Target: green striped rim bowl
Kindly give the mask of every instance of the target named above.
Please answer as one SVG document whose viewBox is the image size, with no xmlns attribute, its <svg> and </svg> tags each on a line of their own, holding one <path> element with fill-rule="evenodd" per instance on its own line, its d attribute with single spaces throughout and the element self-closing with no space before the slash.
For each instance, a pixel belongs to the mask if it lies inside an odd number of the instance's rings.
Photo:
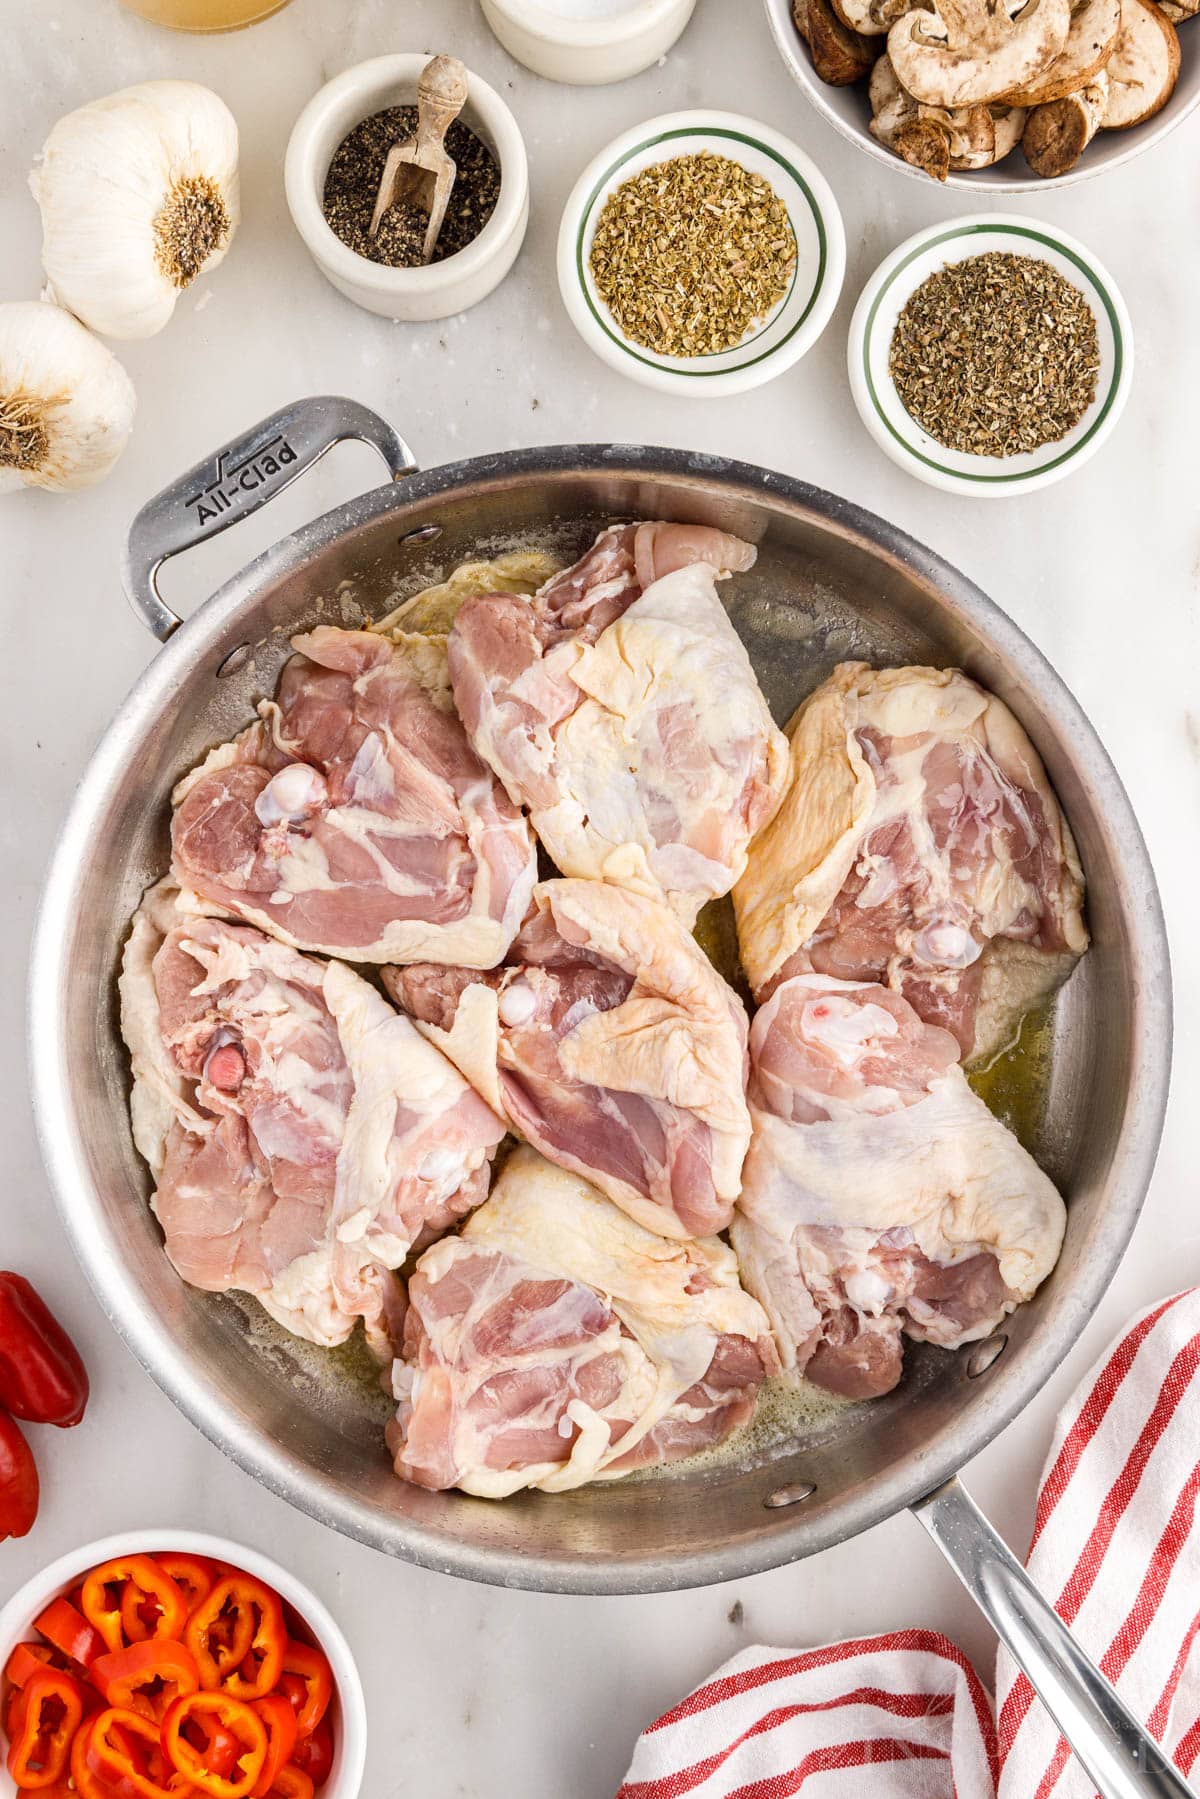
<svg viewBox="0 0 1200 1799">
<path fill-rule="evenodd" d="M 851 322 L 848 345 L 848 371 L 854 402 L 870 434 L 892 460 L 920 479 L 947 492 L 991 499 L 1025 493 L 1053 484 L 1084 465 L 1111 435 L 1127 400 L 1134 366 L 1133 334 L 1127 308 L 1111 275 L 1083 243 L 1033 218 L 978 213 L 931 227 L 909 238 L 887 257 L 864 287 Z M 899 316 L 912 293 L 935 271 L 974 256 L 998 252 L 1043 259 L 1084 294 L 1096 320 L 1100 365 L 1094 399 L 1080 420 L 1064 437 L 1028 453 L 1001 458 L 953 451 L 931 437 L 904 408 L 889 373 L 889 348 Z"/>
<path fill-rule="evenodd" d="M 780 132 L 741 115 L 706 110 L 674 113 L 647 121 L 615 138 L 583 171 L 565 206 L 558 239 L 557 263 L 560 289 L 567 312 L 585 342 L 611 367 L 653 388 L 702 398 L 741 392 L 767 382 L 797 362 L 820 336 L 836 305 L 845 272 L 845 239 L 840 213 L 830 187 L 810 158 Z M 796 265 L 788 293 L 733 349 L 689 358 L 660 355 L 625 335 L 598 291 L 589 266 L 592 239 L 601 210 L 612 191 L 650 165 L 706 151 L 725 156 L 766 179 L 787 209 L 797 244 Z"/>
</svg>

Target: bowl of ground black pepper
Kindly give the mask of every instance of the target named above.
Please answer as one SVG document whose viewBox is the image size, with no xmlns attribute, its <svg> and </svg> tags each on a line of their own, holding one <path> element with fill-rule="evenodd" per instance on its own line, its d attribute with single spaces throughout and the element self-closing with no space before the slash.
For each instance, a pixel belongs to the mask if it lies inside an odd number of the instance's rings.
<svg viewBox="0 0 1200 1799">
<path fill-rule="evenodd" d="M 848 350 L 849 381 L 860 417 L 881 449 L 916 477 L 947 492 L 997 499 L 1046 487 L 1085 465 L 1112 433 L 1126 402 L 1133 374 L 1134 345 L 1129 315 L 1112 276 L 1085 245 L 1036 219 L 981 213 L 931 227 L 904 242 L 885 260 L 864 288 L 851 323 Z"/>
<path fill-rule="evenodd" d="M 368 229 L 388 150 L 416 132 L 416 85 L 429 57 L 420 53 L 390 55 L 359 64 L 327 83 L 304 108 L 293 130 L 284 164 L 287 199 L 295 225 L 322 274 L 347 298 L 384 317 L 411 322 L 435 319 L 463 311 L 486 297 L 507 274 L 523 242 L 530 209 L 527 164 L 522 136 L 510 111 L 490 84 L 468 71 L 468 100 L 445 136 L 446 149 L 458 168 L 434 260 L 422 267 L 423 214 L 405 202 L 390 208 L 373 238 Z"/>
<path fill-rule="evenodd" d="M 709 398 L 744 391 L 773 379 L 797 362 L 820 336 L 836 304 L 845 271 L 845 243 L 840 213 L 830 187 L 810 158 L 782 134 L 742 115 L 697 110 L 652 119 L 615 139 L 582 173 L 563 211 L 557 251 L 559 285 L 568 314 L 586 343 L 616 370 L 659 390 Z"/>
</svg>

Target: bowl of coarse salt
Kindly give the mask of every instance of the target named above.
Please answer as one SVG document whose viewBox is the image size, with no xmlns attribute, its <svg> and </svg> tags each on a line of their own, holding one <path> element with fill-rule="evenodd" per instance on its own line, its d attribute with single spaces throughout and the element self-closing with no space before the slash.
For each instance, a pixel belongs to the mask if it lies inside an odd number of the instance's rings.
<svg viewBox="0 0 1200 1799">
<path fill-rule="evenodd" d="M 696 0 L 481 0 L 482 11 L 496 37 L 509 53 L 535 73 L 563 83 L 590 85 L 619 81 L 650 67 L 671 48 L 691 18 Z"/>
<path fill-rule="evenodd" d="M 618 136 L 585 168 L 564 208 L 557 247 L 558 283 L 569 317 L 588 346 L 615 370 L 660 391 L 705 398 L 742 392 L 770 381 L 796 363 L 819 338 L 836 305 L 845 271 L 844 229 L 834 194 L 811 158 L 781 133 L 748 117 L 724 112 L 691 111 L 659 116 Z"/>
</svg>

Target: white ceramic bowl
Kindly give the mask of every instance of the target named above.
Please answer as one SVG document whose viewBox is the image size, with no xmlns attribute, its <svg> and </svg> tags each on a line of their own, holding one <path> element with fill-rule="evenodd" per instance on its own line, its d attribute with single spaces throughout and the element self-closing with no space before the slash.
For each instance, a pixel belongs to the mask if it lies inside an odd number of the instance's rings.
<svg viewBox="0 0 1200 1799">
<path fill-rule="evenodd" d="M 845 274 L 845 242 L 841 215 L 829 184 L 809 157 L 781 133 L 741 115 L 712 111 L 691 111 L 665 115 L 636 126 L 612 141 L 585 169 L 567 201 L 560 226 L 557 255 L 559 284 L 568 314 L 586 343 L 614 369 L 654 388 L 701 398 L 744 391 L 771 380 L 798 361 L 819 337 L 834 309 Z M 666 357 L 632 341 L 620 329 L 598 292 L 589 267 L 590 247 L 600 212 L 611 191 L 650 164 L 706 150 L 730 158 L 766 178 L 787 209 L 797 241 L 797 265 L 789 292 L 767 319 L 731 350 L 692 358 Z"/>
<path fill-rule="evenodd" d="M 647 69 L 671 48 L 691 18 L 696 0 L 638 0 L 608 17 L 571 19 L 536 0 L 481 0 L 482 11 L 497 39 L 511 55 L 535 73 L 559 82 L 588 85 L 616 82 Z"/>
<path fill-rule="evenodd" d="M 862 420 L 879 446 L 901 467 L 931 485 L 952 493 L 994 499 L 1028 492 L 1054 484 L 1087 463 L 1111 434 L 1126 403 L 1133 373 L 1134 340 L 1127 308 L 1110 274 L 1081 242 L 1033 218 L 980 213 L 932 226 L 909 238 L 887 257 L 864 287 L 851 323 L 848 344 L 848 370 L 852 394 Z M 889 350 L 898 316 L 916 287 L 944 265 L 991 252 L 1034 256 L 1047 262 L 1084 293 L 1096 319 L 1100 357 L 1096 395 L 1087 412 L 1067 436 L 1032 453 L 1003 458 L 970 455 L 948 449 L 929 436 L 904 409 L 889 373 Z"/>
<path fill-rule="evenodd" d="M 501 187 L 495 210 L 477 238 L 444 262 L 414 269 L 392 269 L 357 255 L 335 235 L 322 214 L 324 184 L 334 151 L 361 120 L 389 106 L 415 104 L 418 77 L 430 58 L 422 52 L 383 56 L 356 65 L 323 86 L 302 111 L 290 137 L 285 160 L 285 188 L 293 221 L 320 270 L 341 293 L 369 311 L 400 321 L 427 321 L 464 311 L 486 297 L 508 273 L 522 244 L 528 220 L 529 196 L 527 161 L 523 140 L 512 113 L 491 86 L 471 71 L 462 119 L 491 149 L 500 163 Z"/>
<path fill-rule="evenodd" d="M 984 202 L 996 193 L 1039 193 L 1083 181 L 1128 162 L 1162 139 L 1200 103 L 1200 23 L 1185 22 L 1180 30 L 1182 68 L 1172 99 L 1154 118 L 1128 130 L 1099 132 L 1071 171 L 1050 179 L 1035 176 L 1028 168 L 1019 147 L 1007 158 L 990 168 L 972 172 L 950 173 L 944 186 L 983 194 Z M 936 187 L 928 176 L 882 146 L 869 132 L 870 110 L 865 82 L 842 88 L 829 86 L 815 75 L 807 48 L 794 27 L 790 0 L 764 0 L 768 21 L 783 61 L 812 104 L 845 137 L 886 167 Z"/>
<path fill-rule="evenodd" d="M 56 1559 L 16 1591 L 0 1611 L 0 1668 L 18 1642 L 36 1637 L 32 1624 L 52 1598 L 69 1591 L 92 1567 L 120 1555 L 173 1551 L 210 1557 L 254 1575 L 275 1589 L 301 1616 L 330 1663 L 335 1681 L 335 1698 L 331 1712 L 334 1759 L 330 1777 L 320 1791 L 320 1799 L 359 1799 L 364 1769 L 367 1731 L 365 1702 L 360 1678 L 346 1639 L 326 1607 L 295 1575 L 257 1552 L 223 1537 L 177 1529 L 149 1529 L 119 1533 L 81 1546 Z M 0 1796 L 15 1799 L 17 1791 L 0 1758 Z"/>
</svg>

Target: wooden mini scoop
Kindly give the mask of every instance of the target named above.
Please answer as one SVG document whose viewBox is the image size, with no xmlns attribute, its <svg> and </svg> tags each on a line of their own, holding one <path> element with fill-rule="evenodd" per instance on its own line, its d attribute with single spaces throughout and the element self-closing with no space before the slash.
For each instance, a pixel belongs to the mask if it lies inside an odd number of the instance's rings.
<svg viewBox="0 0 1200 1799">
<path fill-rule="evenodd" d="M 444 150 L 444 135 L 467 99 L 467 71 L 460 60 L 444 53 L 432 59 L 423 70 L 418 85 L 418 122 L 416 138 L 394 147 L 388 153 L 368 233 L 374 238 L 387 211 L 400 200 L 429 213 L 421 263 L 429 264 L 435 249 L 456 175 L 456 165 Z"/>
</svg>

